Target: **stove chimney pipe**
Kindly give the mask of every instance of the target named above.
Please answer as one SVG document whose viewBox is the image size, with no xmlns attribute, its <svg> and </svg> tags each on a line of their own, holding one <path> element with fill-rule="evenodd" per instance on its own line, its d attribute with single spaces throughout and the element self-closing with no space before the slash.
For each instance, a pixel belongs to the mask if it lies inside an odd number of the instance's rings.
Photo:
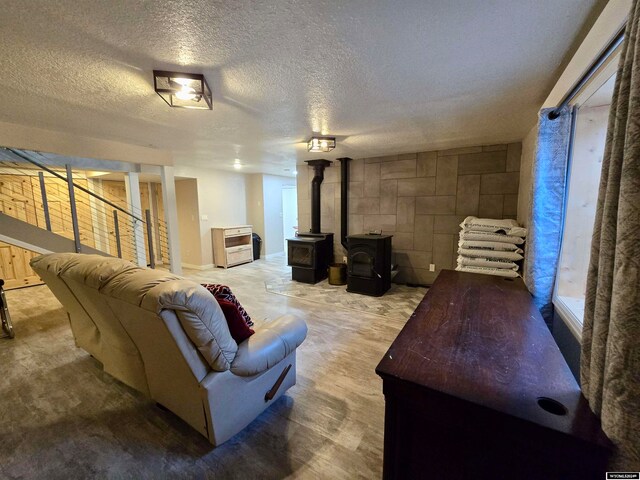
<svg viewBox="0 0 640 480">
<path fill-rule="evenodd" d="M 321 233 L 321 187 L 324 177 L 324 169 L 331 165 L 331 161 L 323 159 L 317 160 L 309 160 L 305 162 L 314 168 L 314 176 L 311 183 L 311 228 L 310 233 L 316 234 Z"/>
<path fill-rule="evenodd" d="M 347 242 L 346 238 L 348 234 L 348 196 L 349 174 L 349 162 L 353 159 L 346 157 L 337 159 L 341 162 L 341 239 L 341 243 L 345 250 L 347 249 Z"/>
</svg>

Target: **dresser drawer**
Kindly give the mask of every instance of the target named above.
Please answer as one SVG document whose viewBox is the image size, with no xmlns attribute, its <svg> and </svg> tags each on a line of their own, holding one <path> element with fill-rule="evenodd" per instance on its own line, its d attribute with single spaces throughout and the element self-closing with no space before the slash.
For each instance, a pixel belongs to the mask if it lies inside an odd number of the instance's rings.
<svg viewBox="0 0 640 480">
<path fill-rule="evenodd" d="M 252 247 L 250 246 L 228 249 L 227 250 L 226 254 L 227 258 L 227 264 L 232 265 L 240 263 L 249 262 L 253 260 Z"/>
<path fill-rule="evenodd" d="M 225 229 L 225 236 L 228 237 L 232 236 L 249 235 L 253 232 L 251 227 L 243 227 L 239 228 Z"/>
</svg>

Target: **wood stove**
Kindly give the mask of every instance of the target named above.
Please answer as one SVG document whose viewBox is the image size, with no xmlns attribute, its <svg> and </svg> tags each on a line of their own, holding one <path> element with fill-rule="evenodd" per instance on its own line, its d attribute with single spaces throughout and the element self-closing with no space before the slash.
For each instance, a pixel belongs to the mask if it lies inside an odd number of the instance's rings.
<svg viewBox="0 0 640 480">
<path fill-rule="evenodd" d="M 319 234 L 308 234 L 299 234 L 299 236 L 293 239 L 288 239 L 288 265 L 292 267 L 292 279 L 299 282 L 315 284 L 327 277 L 329 264 L 332 263 L 333 255 L 333 233 Z"/>
<path fill-rule="evenodd" d="M 372 296 L 382 296 L 391 287 L 391 256 L 392 250 L 391 235 L 364 234 L 347 236 L 348 251 L 347 282 L 347 291 Z"/>
<path fill-rule="evenodd" d="M 333 261 L 333 245 L 334 233 L 321 233 L 320 190 L 321 184 L 324 178 L 324 169 L 331 165 L 331 161 L 322 159 L 306 161 L 314 170 L 314 177 L 311 183 L 311 230 L 307 233 L 298 233 L 295 238 L 287 239 L 287 251 L 288 265 L 292 267 L 292 279 L 300 282 L 314 284 L 326 278 L 328 274 L 328 267 Z"/>
</svg>

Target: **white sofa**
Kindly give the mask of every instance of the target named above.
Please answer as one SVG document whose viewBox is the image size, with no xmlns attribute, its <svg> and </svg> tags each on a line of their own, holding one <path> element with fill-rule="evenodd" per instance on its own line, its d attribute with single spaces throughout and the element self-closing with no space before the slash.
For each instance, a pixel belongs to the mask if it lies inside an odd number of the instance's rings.
<svg viewBox="0 0 640 480">
<path fill-rule="evenodd" d="M 256 333 L 239 345 L 232 338 L 222 311 L 211 293 L 198 284 L 163 271 L 140 268 L 127 261 L 95 255 L 63 253 L 45 255 L 32 259 L 31 265 L 66 309 L 76 343 L 103 364 L 104 371 L 133 388 L 142 392 L 180 417 L 208 439 L 214 445 L 219 445 L 240 431 L 296 382 L 296 349 L 306 337 L 307 327 L 303 320 L 287 314 L 256 328 Z"/>
</svg>

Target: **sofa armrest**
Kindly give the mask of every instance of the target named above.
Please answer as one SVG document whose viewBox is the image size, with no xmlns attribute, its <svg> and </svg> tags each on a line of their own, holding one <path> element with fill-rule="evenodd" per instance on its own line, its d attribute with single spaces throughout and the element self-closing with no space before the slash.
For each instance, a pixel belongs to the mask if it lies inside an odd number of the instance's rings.
<svg viewBox="0 0 640 480">
<path fill-rule="evenodd" d="M 267 324 L 238 346 L 238 350 L 230 368 L 232 373 L 241 376 L 252 376 L 263 372 L 275 365 L 295 350 L 306 338 L 307 326 L 305 321 L 292 315 L 284 315 L 272 322 Z"/>
</svg>

